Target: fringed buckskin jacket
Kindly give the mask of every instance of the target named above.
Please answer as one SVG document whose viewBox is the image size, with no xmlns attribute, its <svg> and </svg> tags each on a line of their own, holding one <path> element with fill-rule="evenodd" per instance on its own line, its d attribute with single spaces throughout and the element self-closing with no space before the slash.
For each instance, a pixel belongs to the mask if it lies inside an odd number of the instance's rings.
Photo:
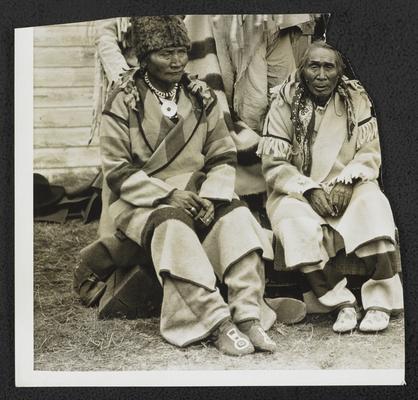
<svg viewBox="0 0 418 400">
<path fill-rule="evenodd" d="M 342 216 L 325 218 L 323 224 L 328 224 L 342 235 L 347 254 L 354 251 L 362 245 L 381 238 L 388 239 L 395 244 L 395 228 L 390 205 L 381 192 L 377 182 L 381 161 L 381 157 L 377 122 L 372 113 L 372 104 L 364 88 L 356 81 L 343 77 L 352 105 L 348 112 L 344 100 L 337 90 L 324 108 L 318 107 L 312 111 L 317 113 L 312 141 L 308 142 L 296 134 L 292 112 L 292 104 L 299 81 L 294 73 L 286 82 L 275 90 L 276 97 L 272 104 L 265 123 L 263 136 L 258 148 L 258 154 L 262 157 L 263 171 L 268 187 L 267 211 L 270 217 L 280 208 L 281 200 L 287 195 L 307 202 L 303 195 L 307 190 L 322 187 L 328 194 L 337 182 L 354 183 L 354 192 L 349 205 Z M 357 201 L 358 194 L 366 191 L 368 202 L 378 209 L 379 220 L 364 224 L 368 217 L 362 201 Z M 301 115 L 302 124 L 309 124 L 309 110 L 304 110 Z M 283 209 L 283 217 L 278 224 L 285 224 L 286 213 Z M 298 223 L 308 223 L 301 214 Z M 351 119 L 352 124 L 350 135 L 348 123 Z M 307 156 L 309 160 L 309 165 L 306 169 Z M 310 259 L 305 253 L 304 258 Z"/>
</svg>

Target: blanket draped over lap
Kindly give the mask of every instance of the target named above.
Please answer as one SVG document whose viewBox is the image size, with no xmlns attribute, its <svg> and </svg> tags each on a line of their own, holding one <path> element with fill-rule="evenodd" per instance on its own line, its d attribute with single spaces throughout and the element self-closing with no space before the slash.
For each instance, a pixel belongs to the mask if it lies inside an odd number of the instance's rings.
<svg viewBox="0 0 418 400">
<path fill-rule="evenodd" d="M 345 79 L 352 101 L 355 121 L 352 135 L 348 135 L 347 126 L 347 114 L 344 102 L 338 92 L 334 93 L 324 111 L 320 111 L 316 120 L 314 143 L 311 148 L 312 160 L 310 173 L 307 177 L 302 171 L 304 156 L 303 146 L 294 133 L 294 129 L 291 118 L 291 104 L 298 82 L 295 73 L 289 80 L 276 90 L 276 96 L 265 124 L 264 135 L 258 149 L 258 154 L 263 157 L 263 166 L 268 187 L 267 210 L 275 225 L 280 226 L 280 236 L 285 248 L 286 265 L 291 267 L 321 260 L 321 253 L 318 245 L 312 246 L 312 241 L 308 240 L 301 243 L 294 240 L 298 235 L 298 225 L 288 220 L 289 207 L 292 207 L 292 199 L 308 204 L 303 194 L 307 190 L 321 187 L 328 193 L 337 182 L 355 183 L 352 198 L 345 212 L 339 217 L 318 217 L 321 225 L 328 225 L 340 234 L 347 254 L 351 253 L 363 245 L 378 239 L 386 239 L 395 245 L 395 227 L 389 202 L 380 190 L 377 182 L 381 160 L 378 131 L 376 119 L 371 113 L 371 103 L 365 90 L 358 82 Z M 310 215 L 301 212 L 298 222 L 302 229 L 305 224 L 315 224 Z"/>
<path fill-rule="evenodd" d="M 162 208 L 170 208 L 159 202 L 177 189 L 195 190 L 198 195 L 216 201 L 231 202 L 227 213 L 219 218 L 204 238 L 202 244 L 220 279 L 229 266 L 251 251 L 259 250 L 264 257 L 272 259 L 271 245 L 262 229 L 238 200 L 238 196 L 234 192 L 236 150 L 223 119 L 218 117 L 220 112 L 215 95 L 204 104 L 186 88 L 184 82 L 180 84 L 177 113 L 178 121 L 174 122 L 162 114 L 159 102 L 140 76 L 140 71 L 132 71 L 124 79 L 124 83 L 110 96 L 103 114 L 100 138 L 104 174 L 111 191 L 109 212 L 117 228 L 123 231 L 128 237 L 147 249 L 150 245 L 147 232 L 153 225 L 158 226 Z M 181 245 L 170 247 L 179 254 L 163 254 L 159 256 L 164 269 L 173 275 L 211 289 L 215 287 L 214 276 L 199 275 L 199 268 L 192 268 L 200 261 L 191 255 L 184 257 Z M 218 251 L 220 241 L 228 242 L 228 236 L 240 231 L 240 227 L 228 225 L 229 218 L 235 218 L 241 214 L 244 229 L 241 241 L 234 240 L 232 245 L 223 245 L 221 255 Z M 190 223 L 176 213 L 172 216 L 168 210 L 164 218 L 180 219 L 178 230 L 164 240 L 180 240 L 182 227 Z M 181 258 L 181 262 L 172 262 Z"/>
</svg>

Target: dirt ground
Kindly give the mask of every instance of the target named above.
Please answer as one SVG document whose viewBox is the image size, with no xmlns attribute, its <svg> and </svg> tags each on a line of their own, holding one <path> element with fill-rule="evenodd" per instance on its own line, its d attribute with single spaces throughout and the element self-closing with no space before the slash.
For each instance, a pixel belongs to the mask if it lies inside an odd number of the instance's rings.
<svg viewBox="0 0 418 400">
<path fill-rule="evenodd" d="M 404 323 L 402 315 L 392 319 L 390 326 L 385 332 L 377 334 L 364 334 L 357 332 L 340 336 L 332 332 L 333 318 L 329 315 L 311 315 L 301 323 L 291 326 L 276 323 L 269 332 L 278 345 L 278 351 L 273 354 L 256 353 L 239 359 L 222 355 L 210 343 L 205 342 L 183 349 L 176 348 L 164 341 L 159 334 L 159 322 L 157 318 L 137 320 L 123 320 L 119 319 L 104 321 L 97 319 L 97 309 L 84 307 L 72 291 L 72 272 L 78 261 L 79 250 L 94 239 L 97 229 L 97 223 L 85 225 L 78 221 L 72 221 L 63 225 L 36 223 L 34 229 L 34 369 L 46 371 L 76 371 L 183 370 L 276 369 L 358 369 L 385 368 L 396 369 L 404 367 Z"/>
</svg>

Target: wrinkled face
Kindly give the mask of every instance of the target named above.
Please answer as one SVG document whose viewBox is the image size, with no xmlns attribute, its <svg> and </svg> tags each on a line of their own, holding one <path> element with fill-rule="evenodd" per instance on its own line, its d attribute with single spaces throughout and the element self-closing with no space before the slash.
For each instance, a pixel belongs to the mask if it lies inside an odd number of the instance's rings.
<svg viewBox="0 0 418 400">
<path fill-rule="evenodd" d="M 188 56 L 186 47 L 167 47 L 149 54 L 147 61 L 147 70 L 149 74 L 154 80 L 162 82 L 163 84 L 178 83 L 184 71 L 184 69 L 188 61 Z"/>
<path fill-rule="evenodd" d="M 303 69 L 303 75 L 309 90 L 315 96 L 321 101 L 327 100 L 331 95 L 337 84 L 340 76 L 340 72 L 336 62 L 336 56 L 335 52 L 329 49 L 321 48 L 314 48 L 310 50 L 305 66 Z"/>
</svg>

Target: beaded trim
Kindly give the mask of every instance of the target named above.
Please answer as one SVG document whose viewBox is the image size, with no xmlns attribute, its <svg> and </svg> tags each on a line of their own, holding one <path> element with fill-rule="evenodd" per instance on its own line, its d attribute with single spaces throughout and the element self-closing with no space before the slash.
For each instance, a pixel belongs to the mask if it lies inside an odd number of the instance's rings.
<svg viewBox="0 0 418 400">
<path fill-rule="evenodd" d="M 144 76 L 144 79 L 146 83 L 150 88 L 158 97 L 171 100 L 174 101 L 178 88 L 178 83 L 176 83 L 174 87 L 171 91 L 167 92 L 163 92 L 155 88 L 150 81 L 148 76 L 148 72 L 146 72 Z"/>
</svg>

